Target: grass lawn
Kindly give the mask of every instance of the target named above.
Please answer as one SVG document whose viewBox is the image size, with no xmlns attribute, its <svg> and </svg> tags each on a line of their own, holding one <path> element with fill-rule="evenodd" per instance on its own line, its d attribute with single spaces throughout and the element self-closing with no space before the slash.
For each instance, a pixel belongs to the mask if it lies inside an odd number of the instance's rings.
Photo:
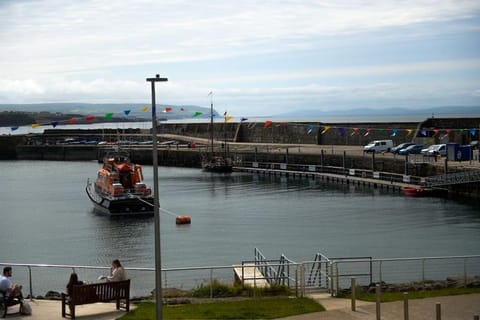
<svg viewBox="0 0 480 320">
<path fill-rule="evenodd" d="M 465 294 L 480 293 L 480 288 L 444 288 L 446 289 L 430 290 L 412 291 L 408 292 L 408 299 L 419 299 L 435 297 L 444 296 L 461 295 Z M 403 292 L 381 292 L 381 302 L 387 302 L 398 301 L 403 300 Z M 356 295 L 356 299 L 359 300 L 375 302 L 376 301 L 376 297 L 375 293 L 368 293 L 358 292 L 361 290 L 357 290 Z M 339 295 L 338 298 L 351 298 L 351 294 L 346 294 L 344 295 Z"/>
<path fill-rule="evenodd" d="M 321 311 L 325 310 L 322 306 L 312 299 L 306 298 L 272 297 L 274 298 L 264 298 L 233 301 L 209 302 L 178 305 L 167 305 L 163 306 L 163 319 L 273 319 L 295 315 Z M 136 309 L 121 317 L 120 320 L 140 320 L 155 319 L 155 304 L 152 302 L 142 302 Z"/>
</svg>

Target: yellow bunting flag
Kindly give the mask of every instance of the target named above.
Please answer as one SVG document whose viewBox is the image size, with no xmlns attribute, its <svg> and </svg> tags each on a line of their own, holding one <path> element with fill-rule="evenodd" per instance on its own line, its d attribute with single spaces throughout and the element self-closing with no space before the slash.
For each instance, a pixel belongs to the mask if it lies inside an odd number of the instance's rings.
<svg viewBox="0 0 480 320">
<path fill-rule="evenodd" d="M 141 111 L 144 112 L 148 111 L 150 107 L 146 106 L 145 106 L 141 108 Z"/>
<path fill-rule="evenodd" d="M 321 134 L 325 134 L 331 127 L 329 126 L 325 126 L 322 132 L 321 133 Z"/>
<path fill-rule="evenodd" d="M 407 130 L 407 135 L 408 137 L 411 133 L 412 135 L 413 130 L 412 129 L 407 129 L 406 132 Z"/>
<path fill-rule="evenodd" d="M 32 128 L 36 128 L 40 126 L 40 124 L 36 123 L 35 123 L 31 125 Z"/>
<path fill-rule="evenodd" d="M 227 122 L 232 119 L 232 116 L 226 116 L 225 119 L 226 123 Z"/>
</svg>

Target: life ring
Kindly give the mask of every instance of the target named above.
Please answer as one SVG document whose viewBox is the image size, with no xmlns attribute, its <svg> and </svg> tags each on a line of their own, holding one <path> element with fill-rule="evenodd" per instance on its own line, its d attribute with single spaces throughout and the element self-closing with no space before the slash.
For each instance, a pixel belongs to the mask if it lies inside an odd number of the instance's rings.
<svg viewBox="0 0 480 320">
<path fill-rule="evenodd" d="M 177 216 L 176 219 L 176 223 L 177 225 L 182 224 L 190 224 L 191 222 L 191 220 L 190 216 L 180 215 L 182 216 Z"/>
</svg>

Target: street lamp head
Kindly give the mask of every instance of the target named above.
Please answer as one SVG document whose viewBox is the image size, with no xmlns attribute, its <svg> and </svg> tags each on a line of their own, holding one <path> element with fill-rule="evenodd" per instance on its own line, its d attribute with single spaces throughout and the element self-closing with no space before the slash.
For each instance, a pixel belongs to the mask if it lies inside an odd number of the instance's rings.
<svg viewBox="0 0 480 320">
<path fill-rule="evenodd" d="M 146 81 L 151 82 L 164 82 L 168 81 L 168 78 L 163 78 L 159 76 L 161 75 L 157 74 L 156 75 L 156 76 L 151 78 L 147 78 Z"/>
</svg>

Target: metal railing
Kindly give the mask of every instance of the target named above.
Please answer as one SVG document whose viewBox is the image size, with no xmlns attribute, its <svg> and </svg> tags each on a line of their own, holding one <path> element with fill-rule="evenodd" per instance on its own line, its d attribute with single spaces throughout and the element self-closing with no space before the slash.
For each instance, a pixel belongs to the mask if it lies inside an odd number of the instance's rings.
<svg viewBox="0 0 480 320">
<path fill-rule="evenodd" d="M 256 279 L 268 279 L 269 283 L 283 285 L 295 290 L 298 295 L 304 295 L 306 291 L 317 290 L 328 290 L 332 295 L 336 295 L 340 290 L 348 288 L 351 284 L 351 277 L 355 277 L 358 284 L 362 286 L 368 286 L 374 283 L 402 284 L 409 283 L 428 283 L 434 281 L 454 281 L 459 285 L 468 285 L 471 280 L 480 275 L 480 255 L 435 257 L 398 258 L 382 259 L 360 258 L 332 259 L 318 253 L 316 258 L 312 261 L 294 262 L 285 257 L 275 260 L 263 259 L 264 268 L 260 268 L 262 274 L 255 275 Z M 89 283 L 97 282 L 98 274 L 106 274 L 110 271 L 108 267 L 70 265 L 27 264 L 0 262 L 0 266 L 12 265 L 14 272 L 12 281 L 24 284 L 24 294 L 31 297 L 44 296 L 57 292 L 63 292 L 71 272 L 76 272 L 80 279 Z M 211 296 L 214 282 L 233 286 L 235 282 L 234 268 L 248 267 L 245 263 L 240 265 L 170 268 L 162 269 L 162 288 L 188 291 L 203 286 L 210 286 Z M 128 275 L 131 280 L 131 297 L 141 297 L 150 296 L 155 287 L 155 268 L 126 268 Z M 262 264 L 257 263 L 257 268 Z"/>
</svg>

